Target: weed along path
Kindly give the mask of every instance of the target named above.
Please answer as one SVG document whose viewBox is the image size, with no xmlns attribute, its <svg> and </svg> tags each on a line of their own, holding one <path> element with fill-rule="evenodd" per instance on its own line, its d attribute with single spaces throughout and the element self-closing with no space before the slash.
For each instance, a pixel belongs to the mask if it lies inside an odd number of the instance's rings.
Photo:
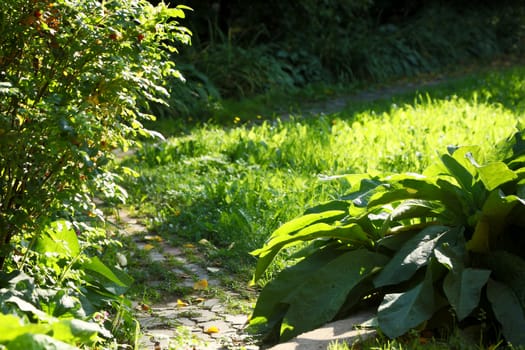
<svg viewBox="0 0 525 350">
<path fill-rule="evenodd" d="M 177 290 L 184 291 L 181 296 L 173 295 L 173 298 L 150 303 L 146 300 L 137 300 L 133 302 L 133 307 L 141 328 L 140 349 L 168 350 L 174 349 L 204 350 L 237 349 L 255 350 L 259 348 L 251 337 L 243 331 L 248 321 L 247 310 L 251 307 L 251 303 L 222 284 L 218 278 L 221 272 L 219 268 L 205 266 L 204 262 L 196 258 L 198 246 L 188 245 L 180 248 L 172 246 L 157 236 L 149 234 L 145 226 L 125 211 L 120 211 L 117 225 L 120 234 L 127 237 L 131 246 L 129 251 L 130 259 L 141 259 L 141 264 L 154 264 L 164 270 L 165 274 L 174 277 L 179 285 Z M 146 289 L 154 290 L 164 283 L 171 283 L 164 280 L 146 277 Z"/>
</svg>

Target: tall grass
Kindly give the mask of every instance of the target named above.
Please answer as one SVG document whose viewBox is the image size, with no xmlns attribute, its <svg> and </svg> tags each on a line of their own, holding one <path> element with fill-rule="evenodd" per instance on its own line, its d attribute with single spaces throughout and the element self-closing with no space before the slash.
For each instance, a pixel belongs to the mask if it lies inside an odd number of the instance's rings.
<svg viewBox="0 0 525 350">
<path fill-rule="evenodd" d="M 146 145 L 124 163 L 139 173 L 137 178 L 128 177 L 126 181 L 132 204 L 148 217 L 150 228 L 170 239 L 198 240 L 205 238 L 217 247 L 210 256 L 235 271 L 251 265 L 254 261 L 247 253 L 262 244 L 270 233 L 281 224 L 298 215 L 309 206 L 342 195 L 349 190 L 349 184 L 342 179 L 327 181 L 328 178 L 347 173 L 420 171 L 430 163 L 449 145 L 477 144 L 488 150 L 498 140 L 508 135 L 523 116 L 521 112 L 522 100 L 520 93 L 525 82 L 525 69 L 516 69 L 476 77 L 475 89 L 468 91 L 468 80 L 456 82 L 460 95 L 451 94 L 453 86 L 436 87 L 426 94 L 390 98 L 378 104 L 353 102 L 347 109 L 339 113 L 305 118 L 297 115 L 285 120 L 266 121 L 259 125 L 224 128 L 217 126 L 198 127 L 185 136 L 169 138 L 166 142 Z"/>
</svg>

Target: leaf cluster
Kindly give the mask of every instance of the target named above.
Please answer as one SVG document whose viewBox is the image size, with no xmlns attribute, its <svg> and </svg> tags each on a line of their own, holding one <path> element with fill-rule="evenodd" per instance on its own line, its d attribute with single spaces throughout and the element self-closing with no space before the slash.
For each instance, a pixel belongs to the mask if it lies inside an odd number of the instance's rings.
<svg viewBox="0 0 525 350">
<path fill-rule="evenodd" d="M 525 227 L 524 216 L 524 133 L 519 131 L 495 146 L 488 163 L 478 164 L 480 156 L 478 147 L 452 147 L 421 174 L 407 173 L 384 176 L 350 175 L 346 177 L 355 189 L 341 199 L 328 202 L 307 210 L 304 215 L 285 224 L 274 232 L 264 246 L 251 253 L 259 258 L 253 281 L 261 279 L 270 264 L 281 251 L 298 245 L 302 248 L 290 257 L 289 266 L 263 288 L 252 316 L 251 325 L 263 331 L 271 339 L 285 340 L 365 305 L 374 305 L 377 309 L 376 323 L 383 333 L 392 338 L 400 336 L 415 328 L 445 328 L 457 323 L 461 326 L 482 322 L 501 332 L 507 341 L 515 345 L 525 345 L 522 330 L 525 326 L 523 274 L 525 270 L 523 231 Z"/>
<path fill-rule="evenodd" d="M 25 347 L 47 348 L 51 346 L 68 349 L 78 346 L 102 346 L 105 342 L 129 341 L 129 335 L 135 332 L 135 325 L 131 315 L 129 302 L 122 297 L 133 281 L 122 269 L 108 267 L 102 260 L 102 255 L 89 253 L 89 248 L 93 248 L 93 244 L 88 244 L 79 237 L 72 224 L 64 220 L 51 223 L 40 235 L 24 258 L 23 269 L 0 273 L 0 323 L 4 331 L 0 337 L 0 343 L 10 349 Z"/>
</svg>

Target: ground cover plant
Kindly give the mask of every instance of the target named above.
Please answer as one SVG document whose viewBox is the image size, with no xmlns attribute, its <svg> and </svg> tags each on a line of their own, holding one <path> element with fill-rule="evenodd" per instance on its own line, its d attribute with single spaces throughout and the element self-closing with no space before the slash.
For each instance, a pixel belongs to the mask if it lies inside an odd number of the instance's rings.
<svg viewBox="0 0 525 350">
<path fill-rule="evenodd" d="M 354 102 L 342 113 L 306 118 L 294 117 L 289 120 L 275 121 L 270 120 L 244 125 L 232 116 L 232 126 L 227 129 L 211 125 L 196 128 L 184 134 L 145 146 L 132 157 L 124 160 L 124 164 L 137 172 L 137 177 L 128 176 L 123 184 L 129 191 L 130 203 L 138 212 L 146 215 L 145 221 L 151 231 L 161 234 L 165 239 L 177 242 L 188 240 L 196 242 L 204 238 L 215 247 L 207 251 L 209 264 L 220 264 L 232 273 L 239 272 L 238 279 L 247 281 L 255 260 L 246 253 L 261 246 L 270 232 L 316 203 L 338 198 L 349 190 L 349 183 L 343 177 L 338 181 L 325 181 L 332 176 L 349 173 L 415 171 L 420 172 L 438 158 L 436 151 L 462 140 L 467 144 L 481 144 L 482 149 L 488 149 L 493 142 L 511 132 L 519 115 L 521 100 L 518 93 L 523 85 L 523 69 L 513 69 L 475 75 L 442 88 L 437 87 L 426 94 L 413 93 L 395 97 L 376 104 Z M 280 258 L 263 279 L 269 279 L 287 263 Z M 455 96 L 453 90 L 461 91 Z"/>
<path fill-rule="evenodd" d="M 0 274 L 1 325 L 0 348 L 71 348 L 81 345 L 99 347 L 120 342 L 133 343 L 137 326 L 129 310 L 129 301 L 124 295 L 132 280 L 116 262 L 114 251 L 120 243 L 108 237 L 101 213 L 94 200 L 120 201 L 126 192 L 115 183 L 116 174 L 109 168 L 113 148 L 134 146 L 137 138 L 152 136 L 140 123 L 154 117 L 144 112 L 150 103 L 161 103 L 168 94 L 163 85 L 167 76 L 179 76 L 170 55 L 177 45 L 189 42 L 189 32 L 177 22 L 184 14 L 183 8 L 169 8 L 163 4 L 155 7 L 143 0 L 129 1 L 10 0 L 3 2 L 0 11 Z"/>
</svg>

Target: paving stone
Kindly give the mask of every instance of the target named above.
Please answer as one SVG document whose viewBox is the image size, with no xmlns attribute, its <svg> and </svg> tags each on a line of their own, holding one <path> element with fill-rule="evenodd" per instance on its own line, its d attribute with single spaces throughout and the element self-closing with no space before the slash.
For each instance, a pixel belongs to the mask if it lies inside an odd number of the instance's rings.
<svg viewBox="0 0 525 350">
<path fill-rule="evenodd" d="M 165 326 L 165 322 L 157 317 L 153 317 L 142 318 L 138 318 L 138 320 L 140 324 L 143 329 L 151 329 L 158 328 L 162 326 Z"/>
<path fill-rule="evenodd" d="M 198 265 L 194 264 L 188 264 L 184 267 L 193 273 L 195 274 L 198 279 L 207 279 L 208 281 L 209 277 L 208 274 L 205 269 Z"/>
<path fill-rule="evenodd" d="M 174 321 L 177 323 L 183 326 L 189 327 L 191 328 L 195 327 L 197 323 L 195 321 L 188 318 L 178 318 Z"/>
<path fill-rule="evenodd" d="M 149 254 L 150 258 L 152 262 L 162 262 L 166 260 L 165 256 L 161 253 L 160 252 L 156 252 L 150 251 Z"/>
<path fill-rule="evenodd" d="M 220 304 L 218 304 L 214 305 L 211 309 L 211 311 L 219 314 L 223 314 L 225 312 L 225 308 L 224 306 Z"/>
<path fill-rule="evenodd" d="M 246 324 L 248 320 L 248 316 L 246 315 L 226 315 L 225 318 L 226 321 L 234 325 L 244 325 Z"/>
<path fill-rule="evenodd" d="M 208 309 L 210 309 L 219 304 L 220 304 L 220 300 L 215 298 L 206 300 L 202 303 L 202 307 Z"/>
<path fill-rule="evenodd" d="M 206 310 L 200 310 L 196 312 L 201 315 L 194 317 L 192 317 L 192 319 L 200 324 L 201 323 L 203 323 L 211 321 L 217 319 L 217 315 L 214 313 L 210 311 Z"/>
<path fill-rule="evenodd" d="M 176 257 L 182 255 L 182 250 L 176 247 L 163 247 L 163 250 L 164 254 Z"/>
</svg>

